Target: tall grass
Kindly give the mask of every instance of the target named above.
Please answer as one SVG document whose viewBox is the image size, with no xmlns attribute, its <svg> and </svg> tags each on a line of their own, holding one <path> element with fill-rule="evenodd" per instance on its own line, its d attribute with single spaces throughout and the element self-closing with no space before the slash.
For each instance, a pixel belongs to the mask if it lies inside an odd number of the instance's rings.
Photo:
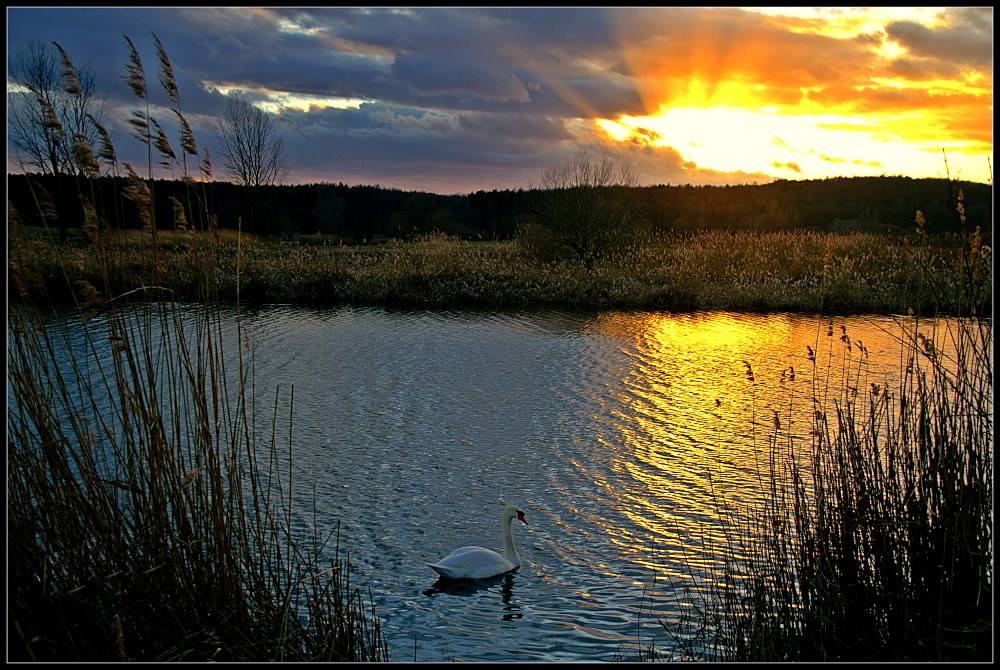
<svg viewBox="0 0 1000 670">
<path fill-rule="evenodd" d="M 262 444 L 253 396 L 253 361 L 250 343 L 223 329 L 218 289 L 219 250 L 212 230 L 197 232 L 186 222 L 192 213 L 183 203 L 175 202 L 176 266 L 169 262 L 154 221 L 147 219 L 146 244 L 124 246 L 88 196 L 85 179 L 80 181 L 88 246 L 85 253 L 54 254 L 48 267 L 38 263 L 10 210 L 8 346 L 8 656 L 13 660 L 60 661 L 352 661 L 385 659 L 387 651 L 373 607 L 349 581 L 349 562 L 340 555 L 335 528 L 322 531 L 295 518 L 294 484 L 284 463 L 291 459 L 292 435 Z M 153 193 L 129 167 L 132 178 L 125 194 L 146 217 Z M 175 300 L 182 289 L 194 301 L 182 306 Z M 197 214 L 211 222 L 210 211 Z M 167 57 L 157 41 L 162 63 Z"/>
<path fill-rule="evenodd" d="M 804 366 L 784 371 L 782 382 L 797 387 L 805 406 L 775 410 L 766 445 L 759 504 L 748 510 L 731 509 L 720 500 L 720 515 L 728 521 L 730 546 L 725 574 L 700 593 L 689 590 L 697 614 L 670 626 L 686 658 L 753 661 L 986 661 L 992 657 L 993 509 L 993 376 L 992 321 L 978 291 L 981 255 L 990 253 L 977 239 L 977 231 L 969 234 L 961 262 L 925 279 L 932 286 L 962 285 L 961 290 L 941 296 L 940 303 L 962 299 L 963 317 L 916 319 L 899 322 L 900 368 L 897 383 L 868 373 L 867 350 L 847 332 L 830 330 L 822 344 L 804 351 Z M 804 410 L 808 430 L 805 437 L 792 428 Z M 757 384 L 748 365 L 748 383 Z"/>
<path fill-rule="evenodd" d="M 926 276 L 952 276 L 955 263 L 961 262 L 962 247 L 945 238 L 922 239 L 919 245 L 907 247 L 903 238 L 865 234 L 841 235 L 807 232 L 754 233 L 715 231 L 648 235 L 588 271 L 579 262 L 538 262 L 515 242 L 485 246 L 437 233 L 370 247 L 312 246 L 280 246 L 258 239 L 244 247 L 237 284 L 235 234 L 218 230 L 217 271 L 219 298 L 267 302 L 335 303 L 358 302 L 460 303 L 494 305 L 551 304 L 671 309 L 722 309 L 752 311 L 822 311 L 830 313 L 905 313 L 910 306 L 920 313 L 951 310 L 962 301 L 963 284 L 927 282 Z M 95 282 L 95 267 L 87 261 L 95 249 L 87 244 L 58 248 L 38 237 L 21 242 L 24 261 L 42 276 L 57 277 L 52 268 L 67 264 L 74 279 Z M 160 258 L 179 297 L 196 296 L 196 285 L 188 279 L 186 243 L 171 231 L 159 231 Z M 143 247 L 151 244 L 150 236 L 132 230 L 127 237 L 117 230 L 123 261 L 118 269 L 123 288 L 141 285 L 145 263 Z M 974 283 L 987 309 L 991 303 L 992 284 L 989 273 L 981 273 Z M 52 295 L 60 286 L 49 286 Z"/>
</svg>

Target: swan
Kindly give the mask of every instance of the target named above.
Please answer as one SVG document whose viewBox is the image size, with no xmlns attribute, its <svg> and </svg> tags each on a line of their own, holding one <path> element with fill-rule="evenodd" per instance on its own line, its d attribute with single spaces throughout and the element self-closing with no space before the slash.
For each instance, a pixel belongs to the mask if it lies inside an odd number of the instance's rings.
<svg viewBox="0 0 1000 670">
<path fill-rule="evenodd" d="M 444 577 L 455 579 L 486 579 L 513 570 L 520 566 L 520 559 L 515 547 L 512 535 L 512 520 L 516 518 L 528 525 L 524 512 L 514 505 L 507 505 L 501 517 L 501 532 L 503 543 L 503 555 L 491 550 L 477 546 L 466 546 L 458 548 L 436 563 L 424 563 Z"/>
</svg>

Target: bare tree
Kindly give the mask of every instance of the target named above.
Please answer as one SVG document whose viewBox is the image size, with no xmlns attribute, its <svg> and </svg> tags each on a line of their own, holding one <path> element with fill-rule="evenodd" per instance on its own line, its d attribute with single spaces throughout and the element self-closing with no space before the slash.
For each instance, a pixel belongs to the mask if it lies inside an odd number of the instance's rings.
<svg viewBox="0 0 1000 670">
<path fill-rule="evenodd" d="M 215 133 L 218 139 L 218 148 L 225 169 L 232 178 L 246 186 L 261 186 L 279 184 L 287 178 L 287 170 L 285 166 L 283 142 L 276 132 L 272 119 L 269 115 L 238 95 L 231 95 L 223 116 L 216 124 Z"/>
<path fill-rule="evenodd" d="M 590 270 L 601 259 L 627 243 L 640 218 L 641 211 L 632 189 L 638 186 L 638 180 L 630 165 L 616 163 L 606 156 L 593 161 L 583 153 L 562 164 L 547 168 L 541 176 L 533 223 L 521 229 L 522 245 L 539 256 L 568 256 L 581 262 Z"/>
<path fill-rule="evenodd" d="M 32 42 L 15 54 L 8 64 L 8 78 L 16 86 L 8 89 L 8 145 L 22 169 L 50 174 L 78 174 L 82 169 L 74 158 L 72 147 L 84 138 L 92 146 L 103 145 L 110 139 L 102 136 L 104 119 L 107 113 L 106 96 L 99 95 L 93 70 L 88 66 L 74 68 L 66 55 L 58 45 Z"/>
</svg>

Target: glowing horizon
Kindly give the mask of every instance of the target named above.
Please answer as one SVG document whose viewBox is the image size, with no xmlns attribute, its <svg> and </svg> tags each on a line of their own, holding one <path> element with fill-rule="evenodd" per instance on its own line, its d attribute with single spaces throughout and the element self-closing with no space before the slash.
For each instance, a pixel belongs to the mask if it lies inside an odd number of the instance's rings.
<svg viewBox="0 0 1000 670">
<path fill-rule="evenodd" d="M 624 57 L 648 113 L 594 119 L 608 141 L 657 150 L 673 149 L 690 172 L 751 173 L 775 178 L 808 179 L 842 176 L 904 175 L 914 177 L 944 176 L 943 152 L 947 156 L 950 176 L 987 183 L 992 183 L 992 65 L 975 67 L 973 59 L 946 67 L 905 44 L 908 34 L 929 26 L 947 26 L 948 14 L 941 8 L 866 9 L 755 8 L 745 27 L 737 28 L 708 11 L 691 24 L 689 40 L 666 41 L 661 35 L 681 32 L 672 24 L 688 17 L 667 12 L 632 15 L 618 23 Z M 892 38 L 885 26 L 896 27 Z"/>
</svg>

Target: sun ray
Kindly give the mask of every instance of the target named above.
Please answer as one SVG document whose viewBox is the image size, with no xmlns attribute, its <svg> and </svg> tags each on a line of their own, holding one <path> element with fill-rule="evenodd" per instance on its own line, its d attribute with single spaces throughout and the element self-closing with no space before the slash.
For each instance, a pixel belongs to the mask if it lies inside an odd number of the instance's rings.
<svg viewBox="0 0 1000 670">
<path fill-rule="evenodd" d="M 941 150 L 946 150 L 953 165 L 961 165 L 964 178 L 990 182 L 988 157 L 992 154 L 992 70 L 955 66 L 913 57 L 903 45 L 887 38 L 886 26 L 895 20 L 931 28 L 948 27 L 948 14 L 940 8 L 883 9 L 809 8 L 717 8 L 693 13 L 671 8 L 616 14 L 623 58 L 645 106 L 645 114 L 595 120 L 609 141 L 676 150 L 688 164 L 715 171 L 763 173 L 778 178 L 881 175 L 938 176 Z"/>
</svg>

